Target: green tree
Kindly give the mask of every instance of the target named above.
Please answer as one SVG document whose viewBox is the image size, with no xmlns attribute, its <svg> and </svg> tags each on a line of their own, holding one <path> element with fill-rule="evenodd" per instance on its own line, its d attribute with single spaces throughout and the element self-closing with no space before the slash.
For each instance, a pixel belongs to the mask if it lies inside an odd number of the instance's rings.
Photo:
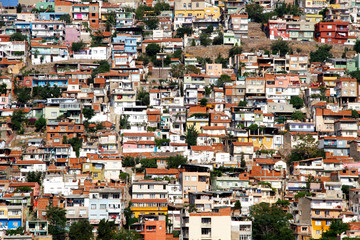
<svg viewBox="0 0 360 240">
<path fill-rule="evenodd" d="M 82 112 L 84 116 L 88 121 L 93 117 L 95 116 L 95 114 L 94 109 L 90 108 L 86 108 L 82 109 Z"/>
<path fill-rule="evenodd" d="M 21 13 L 22 11 L 22 7 L 20 3 L 19 2 L 16 8 L 16 13 Z"/>
<path fill-rule="evenodd" d="M 305 114 L 300 111 L 296 111 L 292 113 L 291 118 L 292 120 L 296 120 L 303 121 L 305 120 Z"/>
<path fill-rule="evenodd" d="M 193 146 L 197 145 L 197 142 L 198 132 L 194 126 L 190 126 L 187 130 L 186 137 L 186 142 L 189 146 Z"/>
<path fill-rule="evenodd" d="M 304 102 L 303 99 L 298 96 L 292 96 L 290 100 L 290 104 L 292 104 L 294 108 L 295 107 L 297 109 L 298 109 L 304 106 Z"/>
<path fill-rule="evenodd" d="M 145 158 L 145 159 L 140 160 L 140 162 L 142 166 L 142 168 L 157 168 L 157 166 L 156 159 L 149 159 Z"/>
<path fill-rule="evenodd" d="M 234 205 L 234 209 L 237 210 L 239 210 L 241 214 L 242 205 L 241 207 L 241 202 L 238 200 L 237 199 Z"/>
<path fill-rule="evenodd" d="M 157 2 L 154 7 L 155 14 L 158 15 L 162 12 L 160 11 L 166 11 L 170 10 L 170 6 L 169 4 L 164 2 L 165 1 L 159 1 L 161 2 Z"/>
<path fill-rule="evenodd" d="M 144 20 L 144 22 L 146 25 L 150 30 L 154 30 L 158 28 L 159 23 L 159 19 L 156 17 L 152 17 L 150 18 L 146 18 L 148 19 Z"/>
<path fill-rule="evenodd" d="M 205 95 L 208 96 L 211 94 L 212 90 L 211 86 L 205 86 L 204 90 L 205 88 Z"/>
<path fill-rule="evenodd" d="M 7 92 L 7 84 L 5 83 L 1 84 L 0 85 L 0 94 L 6 94 Z"/>
<path fill-rule="evenodd" d="M 356 40 L 356 42 L 353 48 L 353 49 L 356 53 L 360 53 L 360 41 L 358 40 Z"/>
<path fill-rule="evenodd" d="M 203 33 L 210 34 L 212 33 L 214 29 L 212 25 L 208 25 L 210 26 L 206 26 L 208 27 L 202 31 Z"/>
<path fill-rule="evenodd" d="M 279 53 L 281 57 L 284 57 L 289 51 L 290 53 L 291 48 L 289 46 L 288 42 L 281 40 L 277 40 L 271 44 L 271 49 L 273 54 L 277 54 Z"/>
<path fill-rule="evenodd" d="M 358 119 L 359 118 L 359 114 L 358 111 L 354 110 L 351 110 L 351 114 L 352 118 Z"/>
<path fill-rule="evenodd" d="M 102 61 L 95 62 L 100 65 L 98 66 L 94 69 L 92 70 L 90 82 L 87 83 L 91 83 L 96 76 L 97 75 L 101 73 L 105 73 L 110 71 L 110 66 L 109 62 L 105 60 L 100 60 Z"/>
<path fill-rule="evenodd" d="M 45 129 L 46 125 L 46 119 L 42 117 L 41 117 L 35 121 L 35 127 L 37 132 L 43 131 Z"/>
<path fill-rule="evenodd" d="M 142 91 L 139 91 L 137 95 L 137 99 L 140 100 L 141 104 L 145 106 L 148 106 L 150 103 L 149 93 L 144 91 L 145 90 L 140 90 Z"/>
<path fill-rule="evenodd" d="M 181 38 L 183 38 L 186 33 L 188 35 L 186 36 L 191 36 L 193 32 L 193 29 L 192 28 L 187 26 L 185 26 L 178 28 L 176 31 L 176 37 Z"/>
<path fill-rule="evenodd" d="M 73 42 L 71 48 L 72 51 L 74 52 L 78 52 L 84 48 L 85 47 L 85 43 L 82 41 L 78 41 L 80 42 Z"/>
<path fill-rule="evenodd" d="M 108 15 L 105 23 L 106 31 L 111 31 L 112 27 L 114 27 L 116 24 L 116 13 L 113 11 L 111 11 L 109 15 Z"/>
<path fill-rule="evenodd" d="M 236 46 L 232 47 L 229 51 L 229 57 L 232 57 L 236 55 L 241 54 L 243 50 L 242 47 Z"/>
<path fill-rule="evenodd" d="M 223 68 L 227 68 L 228 62 L 229 64 L 229 59 L 227 58 L 223 58 L 220 54 L 219 52 L 219 54 L 215 60 L 215 63 L 219 64 L 223 64 L 222 65 Z"/>
<path fill-rule="evenodd" d="M 342 185 L 341 191 L 342 189 L 343 194 L 345 194 L 347 202 L 349 199 L 349 195 L 350 189 L 354 188 L 353 187 L 348 185 Z"/>
<path fill-rule="evenodd" d="M 212 44 L 215 45 L 222 45 L 223 43 L 223 33 L 221 32 L 219 32 L 217 37 L 214 38 Z"/>
<path fill-rule="evenodd" d="M 226 82 L 231 82 L 231 77 L 229 75 L 223 74 L 222 74 L 218 80 L 216 82 L 216 86 L 219 87 L 223 87 Z"/>
<path fill-rule="evenodd" d="M 122 164 L 124 168 L 125 167 L 134 167 L 137 163 L 135 158 L 134 157 L 126 156 L 123 160 Z"/>
<path fill-rule="evenodd" d="M 253 234 L 253 240 L 291 240 L 295 239 L 294 233 L 290 227 L 290 222 L 288 221 L 292 218 L 291 214 L 286 213 L 279 207 L 275 205 L 271 205 L 268 203 L 258 203 L 260 204 L 253 205 L 250 210 L 250 219 L 252 220 Z"/>
<path fill-rule="evenodd" d="M 338 219 L 333 219 L 335 220 L 332 220 L 329 230 L 322 233 L 322 240 L 337 240 L 339 236 L 349 230 L 350 230 L 350 227 L 348 223 L 343 223 L 342 220 Z"/>
<path fill-rule="evenodd" d="M 38 99 L 47 100 L 45 99 L 52 98 L 57 98 L 61 96 L 62 92 L 62 90 L 56 85 L 55 85 L 52 87 L 51 88 L 48 84 L 44 86 L 39 86 L 33 87 L 32 97 Z"/>
<path fill-rule="evenodd" d="M 26 36 L 21 34 L 21 32 L 15 32 L 17 33 L 13 33 L 10 37 L 10 41 L 26 41 L 27 39 L 27 37 Z"/>
<path fill-rule="evenodd" d="M 179 166 L 187 163 L 187 159 L 181 155 L 177 155 L 175 156 L 170 156 L 167 160 L 167 167 L 168 169 L 173 168 L 178 168 Z"/>
<path fill-rule="evenodd" d="M 296 138 L 297 145 L 292 149 L 290 155 L 288 156 L 288 160 L 290 163 L 294 161 L 297 161 L 312 158 L 321 157 L 325 157 L 325 153 L 323 149 L 319 149 L 318 147 L 318 143 L 315 138 L 311 135 L 297 135 Z"/>
<path fill-rule="evenodd" d="M 206 106 L 208 102 L 208 99 L 204 98 L 203 97 L 200 101 L 200 105 L 202 106 Z"/>
<path fill-rule="evenodd" d="M 160 52 L 161 49 L 159 45 L 154 43 L 149 44 L 146 48 L 146 54 L 151 57 L 153 56 L 157 56 L 155 55 Z"/>
<path fill-rule="evenodd" d="M 62 240 L 66 239 L 66 229 L 65 231 L 66 223 L 66 210 L 58 207 L 54 207 L 48 206 L 46 213 L 46 215 L 48 223 L 48 229 L 53 238 L 53 240 Z"/>
<path fill-rule="evenodd" d="M 247 101 L 240 101 L 238 105 L 240 107 L 246 107 L 248 103 Z"/>
<path fill-rule="evenodd" d="M 257 4 L 247 4 L 245 9 L 247 14 L 249 15 L 247 16 L 255 22 L 261 23 L 262 22 L 263 8 L 261 5 Z"/>
<path fill-rule="evenodd" d="M 113 240 L 115 236 L 116 232 L 116 226 L 114 222 L 115 221 L 111 221 L 103 219 L 102 219 L 99 224 L 98 226 L 97 233 L 97 240 Z"/>
<path fill-rule="evenodd" d="M 11 128 L 16 131 L 23 129 L 23 125 L 26 123 L 24 122 L 28 119 L 25 116 L 25 112 L 21 110 L 16 110 L 13 113 L 12 117 L 11 115 Z"/>
<path fill-rule="evenodd" d="M 101 46 L 103 45 L 103 41 L 104 37 L 103 33 L 99 31 L 95 32 L 95 34 L 91 35 L 92 40 L 91 42 L 91 46 L 94 47 Z"/>
<path fill-rule="evenodd" d="M 90 240 L 94 238 L 93 233 L 92 231 L 94 227 L 90 224 L 88 220 L 80 220 L 82 221 L 75 222 L 70 226 L 69 233 L 69 239 L 72 240 Z"/>
<path fill-rule="evenodd" d="M 206 46 L 210 45 L 211 43 L 211 41 L 208 34 L 205 33 L 201 33 L 199 38 L 200 42 L 201 45 Z"/>
<path fill-rule="evenodd" d="M 59 17 L 60 22 L 61 21 L 65 21 L 66 24 L 70 24 L 72 22 L 71 19 L 70 15 L 69 14 L 65 14 Z"/>
<path fill-rule="evenodd" d="M 31 98 L 31 89 L 26 87 L 15 87 L 14 92 L 16 96 L 17 102 L 21 104 L 26 104 Z"/>
<path fill-rule="evenodd" d="M 130 129 L 131 127 L 130 123 L 128 119 L 129 119 L 129 115 L 121 115 L 120 117 L 119 128 L 122 129 Z"/>
<path fill-rule="evenodd" d="M 310 62 L 324 62 L 330 58 L 334 57 L 333 56 L 330 51 L 332 48 L 332 46 L 326 45 L 327 44 L 320 46 L 319 45 L 316 51 L 310 53 Z"/>
<path fill-rule="evenodd" d="M 65 144 L 70 144 L 75 152 L 76 154 L 77 159 L 80 155 L 80 149 L 82 146 L 83 139 L 78 137 L 67 139 L 66 135 L 65 137 L 64 135 L 63 142 Z"/>
<path fill-rule="evenodd" d="M 242 151 L 241 153 L 241 159 L 240 166 L 241 168 L 245 168 L 246 166 L 246 162 L 244 157 L 244 153 Z"/>
<path fill-rule="evenodd" d="M 130 175 L 129 174 L 125 172 L 121 172 L 119 175 L 119 178 L 124 181 L 129 181 L 130 177 Z"/>
<path fill-rule="evenodd" d="M 42 172 L 36 172 L 32 171 L 28 173 L 26 177 L 26 181 L 29 182 L 37 182 L 40 186 L 42 182 Z"/>
<path fill-rule="evenodd" d="M 127 206 L 124 210 L 124 214 L 126 222 L 126 223 L 124 227 L 125 228 L 130 228 L 131 225 L 132 227 L 132 224 L 137 222 L 137 218 L 133 217 L 133 214 L 131 210 L 132 203 L 130 200 L 128 207 Z"/>
<path fill-rule="evenodd" d="M 121 228 L 119 232 L 117 232 L 114 238 L 116 240 L 137 240 L 142 239 L 139 233 L 133 230 L 126 230 L 125 228 Z"/>
</svg>

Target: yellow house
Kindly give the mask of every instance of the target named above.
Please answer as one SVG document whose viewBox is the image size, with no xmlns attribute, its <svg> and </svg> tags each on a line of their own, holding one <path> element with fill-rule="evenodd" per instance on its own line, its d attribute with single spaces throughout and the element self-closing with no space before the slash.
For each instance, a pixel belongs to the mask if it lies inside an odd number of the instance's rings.
<svg viewBox="0 0 360 240">
<path fill-rule="evenodd" d="M 82 172 L 85 173 L 89 173 L 92 179 L 92 180 L 97 181 L 103 181 L 104 179 L 104 164 L 102 163 L 83 163 L 82 168 Z"/>
<path fill-rule="evenodd" d="M 192 16 L 198 18 L 211 18 L 215 19 L 220 18 L 221 14 L 220 12 L 220 8 L 216 6 L 214 6 L 202 0 L 193 1 L 189 0 L 181 0 L 179 1 L 175 1 L 175 17 L 190 17 Z"/>
<path fill-rule="evenodd" d="M 316 23 L 322 21 L 323 17 L 322 15 L 318 14 L 306 14 L 305 16 L 307 21 L 314 22 Z"/>
<path fill-rule="evenodd" d="M 187 118 L 187 128 L 190 128 L 191 126 L 195 126 L 194 127 L 198 132 L 199 133 L 201 132 L 201 128 L 204 127 L 209 126 L 209 114 L 205 113 L 195 113 L 191 115 L 189 116 L 191 117 Z"/>
<path fill-rule="evenodd" d="M 167 215 L 168 211 L 168 206 L 167 199 L 133 199 L 132 202 L 131 210 L 136 218 L 137 218 L 141 215 L 147 214 L 158 215 Z"/>
</svg>

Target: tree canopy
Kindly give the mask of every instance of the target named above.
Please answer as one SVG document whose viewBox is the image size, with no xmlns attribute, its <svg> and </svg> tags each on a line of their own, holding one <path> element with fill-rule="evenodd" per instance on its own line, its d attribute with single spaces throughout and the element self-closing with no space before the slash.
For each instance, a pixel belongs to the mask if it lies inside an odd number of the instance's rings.
<svg viewBox="0 0 360 240">
<path fill-rule="evenodd" d="M 310 62 L 323 62 L 327 60 L 333 56 L 330 51 L 332 48 L 332 46 L 326 45 L 321 45 L 323 46 L 318 46 L 317 50 L 313 52 L 310 53 Z"/>
<path fill-rule="evenodd" d="M 94 238 L 93 233 L 92 231 L 94 227 L 90 224 L 88 220 L 86 219 L 87 220 L 83 220 L 75 222 L 70 226 L 69 233 L 69 239 L 72 240 L 90 240 Z"/>
<path fill-rule="evenodd" d="M 97 240 L 113 240 L 115 236 L 116 232 L 116 226 L 114 222 L 108 220 L 102 219 L 99 224 L 98 226 L 97 233 Z"/>
<path fill-rule="evenodd" d="M 186 158 L 181 155 L 178 155 L 174 156 L 170 156 L 167 160 L 167 168 L 177 168 L 181 165 L 186 164 L 187 160 Z"/>
<path fill-rule="evenodd" d="M 318 147 L 318 143 L 315 138 L 311 135 L 298 135 L 297 137 L 296 135 L 296 140 L 297 144 L 295 146 L 291 151 L 290 155 L 288 157 L 288 161 L 290 162 L 302 160 L 311 158 L 320 157 L 325 157 L 325 153 L 323 149 L 319 149 Z"/>
<path fill-rule="evenodd" d="M 298 96 L 292 96 L 290 100 L 290 104 L 292 104 L 294 108 L 295 107 L 297 109 L 298 109 L 304 106 L 304 102 L 303 99 Z"/>
<path fill-rule="evenodd" d="M 176 31 L 176 37 L 183 38 L 186 33 L 189 37 L 193 32 L 193 29 L 192 28 L 187 26 L 185 26 L 178 28 Z"/>
<path fill-rule="evenodd" d="M 61 240 L 66 239 L 66 229 L 65 231 L 66 223 L 66 210 L 62 208 L 56 207 L 52 207 L 48 206 L 46 213 L 47 219 L 49 223 L 48 229 L 54 240 Z"/>
<path fill-rule="evenodd" d="M 26 36 L 21 34 L 20 32 L 15 32 L 17 33 L 13 33 L 10 37 L 10 41 L 26 41 L 27 39 L 27 37 Z"/>
<path fill-rule="evenodd" d="M 194 126 L 190 126 L 187 130 L 186 137 L 186 142 L 189 146 L 193 146 L 197 145 L 197 142 L 198 132 L 195 128 Z"/>
<path fill-rule="evenodd" d="M 155 55 L 160 52 L 161 49 L 159 45 L 155 43 L 150 43 L 146 48 L 146 54 L 151 57 L 153 56 L 157 56 Z"/>
<path fill-rule="evenodd" d="M 288 221 L 292 218 L 291 214 L 288 214 L 283 211 L 282 208 L 275 205 L 271 205 L 268 203 L 258 203 L 260 204 L 253 205 L 250 210 L 250 219 L 252 220 L 253 228 L 253 240 L 291 240 L 295 239 L 294 233 L 290 227 L 290 222 Z"/>
<path fill-rule="evenodd" d="M 288 42 L 281 40 L 277 40 L 271 44 L 271 49 L 273 54 L 278 54 L 282 57 L 283 57 L 288 53 L 289 53 L 291 49 Z"/>
<path fill-rule="evenodd" d="M 299 111 L 296 111 L 292 113 L 291 118 L 293 120 L 295 120 L 304 121 L 306 116 L 305 115 L 303 112 Z"/>
</svg>

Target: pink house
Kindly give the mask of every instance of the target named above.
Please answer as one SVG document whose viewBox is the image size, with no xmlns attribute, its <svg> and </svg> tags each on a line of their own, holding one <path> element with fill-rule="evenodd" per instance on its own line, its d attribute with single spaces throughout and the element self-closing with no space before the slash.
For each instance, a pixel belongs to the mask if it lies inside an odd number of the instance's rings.
<svg viewBox="0 0 360 240">
<path fill-rule="evenodd" d="M 10 101 L 10 95 L 9 93 L 7 94 L 1 94 L 0 99 L 0 109 L 8 108 Z"/>
<path fill-rule="evenodd" d="M 272 40 L 283 39 L 283 40 L 287 40 L 289 39 L 289 35 L 286 28 L 286 20 L 280 19 L 276 20 L 269 20 L 268 25 L 269 30 L 268 34 L 270 39 Z"/>
<path fill-rule="evenodd" d="M 30 187 L 33 191 L 33 196 L 39 196 L 40 190 L 40 185 L 36 182 L 13 182 L 9 184 L 9 187 L 10 191 L 14 191 L 19 188 L 24 187 Z"/>
<path fill-rule="evenodd" d="M 80 41 L 80 30 L 77 28 L 71 25 L 67 25 L 65 29 L 65 42 L 70 43 L 76 42 Z"/>
</svg>

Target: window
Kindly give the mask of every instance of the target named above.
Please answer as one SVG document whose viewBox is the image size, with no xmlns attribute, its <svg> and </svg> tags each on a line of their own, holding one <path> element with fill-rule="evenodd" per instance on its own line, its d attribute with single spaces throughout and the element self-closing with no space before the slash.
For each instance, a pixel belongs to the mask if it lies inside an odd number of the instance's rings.
<svg viewBox="0 0 360 240">
<path fill-rule="evenodd" d="M 120 195 L 118 194 L 113 194 L 113 198 L 115 199 L 119 199 L 120 197 Z"/>
<path fill-rule="evenodd" d="M 331 225 L 331 221 L 329 220 L 327 220 L 326 223 L 327 226 L 330 226 Z"/>
<path fill-rule="evenodd" d="M 204 235 L 210 235 L 211 233 L 211 228 L 202 228 L 201 230 L 201 234 Z"/>
<path fill-rule="evenodd" d="M 321 233 L 321 231 L 320 230 L 316 230 L 316 235 L 320 235 Z"/>
<path fill-rule="evenodd" d="M 13 227 L 18 227 L 18 222 L 13 221 L 15 222 L 13 222 Z"/>
<path fill-rule="evenodd" d="M 166 198 L 166 195 L 164 194 L 160 194 L 160 198 L 162 199 Z"/>
<path fill-rule="evenodd" d="M 197 177 L 196 176 L 192 176 L 191 179 L 191 181 L 197 181 Z"/>
<path fill-rule="evenodd" d="M 150 199 L 154 199 L 155 198 L 155 194 L 150 194 Z"/>
<path fill-rule="evenodd" d="M 146 230 L 149 231 L 155 231 L 156 230 L 156 226 L 146 226 Z"/>
<path fill-rule="evenodd" d="M 108 194 L 103 194 L 102 197 L 104 199 L 108 199 Z"/>
<path fill-rule="evenodd" d="M 106 209 L 106 204 L 100 204 L 100 209 Z"/>
<path fill-rule="evenodd" d="M 320 215 L 320 211 L 318 210 L 316 210 L 315 213 L 316 215 Z"/>
<path fill-rule="evenodd" d="M 202 224 L 211 224 L 211 218 L 202 218 L 201 221 Z"/>
<path fill-rule="evenodd" d="M 92 17 L 96 17 L 94 16 L 97 14 L 93 13 L 91 15 Z"/>
<path fill-rule="evenodd" d="M 317 221 L 319 220 L 315 221 L 315 225 L 317 226 L 321 226 L 321 221 Z"/>
<path fill-rule="evenodd" d="M 154 185 L 148 185 L 148 189 L 154 189 Z"/>
<path fill-rule="evenodd" d="M 91 204 L 91 209 L 95 210 L 96 208 L 96 204 Z"/>
<path fill-rule="evenodd" d="M 5 214 L 5 212 L 4 211 L 0 211 L 0 216 L 6 215 Z"/>
</svg>

